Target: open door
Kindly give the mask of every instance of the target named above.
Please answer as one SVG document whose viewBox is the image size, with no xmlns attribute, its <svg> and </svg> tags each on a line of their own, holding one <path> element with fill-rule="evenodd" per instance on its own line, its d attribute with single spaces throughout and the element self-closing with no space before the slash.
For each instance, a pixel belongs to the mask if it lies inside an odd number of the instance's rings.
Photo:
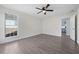
<svg viewBox="0 0 79 59">
<path fill-rule="evenodd" d="M 77 42 L 77 15 L 72 15 L 70 18 L 70 38 L 75 41 L 76 44 Z"/>
</svg>

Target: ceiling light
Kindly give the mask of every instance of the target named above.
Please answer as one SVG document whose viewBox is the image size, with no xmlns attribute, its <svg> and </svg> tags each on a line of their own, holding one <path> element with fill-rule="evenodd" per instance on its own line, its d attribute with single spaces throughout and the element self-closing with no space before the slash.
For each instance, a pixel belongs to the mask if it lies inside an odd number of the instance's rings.
<svg viewBox="0 0 79 59">
<path fill-rule="evenodd" d="M 46 11 L 43 11 L 44 14 Z"/>
</svg>

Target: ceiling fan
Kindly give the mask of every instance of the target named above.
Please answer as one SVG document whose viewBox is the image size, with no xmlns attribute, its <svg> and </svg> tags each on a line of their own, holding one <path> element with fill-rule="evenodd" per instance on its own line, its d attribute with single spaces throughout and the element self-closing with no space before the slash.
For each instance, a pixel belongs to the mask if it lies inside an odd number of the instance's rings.
<svg viewBox="0 0 79 59">
<path fill-rule="evenodd" d="M 46 12 L 49 12 L 47 11 L 52 12 L 55 10 L 50 10 L 47 8 L 51 5 L 49 4 L 48 4 L 44 7 L 40 8 L 36 7 L 36 9 L 40 10 L 37 14 L 41 13 L 41 12 L 45 13 L 43 14 L 46 15 Z"/>
</svg>

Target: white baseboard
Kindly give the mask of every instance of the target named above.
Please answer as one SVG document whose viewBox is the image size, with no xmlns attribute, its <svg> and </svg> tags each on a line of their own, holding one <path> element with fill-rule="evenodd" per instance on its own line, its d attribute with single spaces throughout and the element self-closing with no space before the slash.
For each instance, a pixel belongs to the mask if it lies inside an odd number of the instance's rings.
<svg viewBox="0 0 79 59">
<path fill-rule="evenodd" d="M 55 35 L 48 33 L 41 33 L 44 34 L 55 36 L 61 37 L 63 35 Z"/>
</svg>

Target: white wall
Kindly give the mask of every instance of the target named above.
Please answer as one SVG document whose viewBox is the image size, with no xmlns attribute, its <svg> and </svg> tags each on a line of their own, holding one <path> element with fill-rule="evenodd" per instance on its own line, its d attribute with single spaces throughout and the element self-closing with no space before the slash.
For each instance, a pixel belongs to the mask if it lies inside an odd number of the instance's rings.
<svg viewBox="0 0 79 59">
<path fill-rule="evenodd" d="M 79 44 L 79 8 L 77 11 L 77 37 L 78 41 L 77 41 Z"/>
<path fill-rule="evenodd" d="M 23 13 L 22 15 L 20 14 L 18 15 L 22 17 L 19 17 L 20 20 L 19 25 L 19 37 L 27 37 L 39 34 L 41 33 L 41 24 L 40 26 L 41 20 L 39 19 L 37 19 L 30 16 L 26 16 L 26 14 L 24 15 Z M 21 26 L 21 24 L 22 24 L 22 25 Z"/>
<path fill-rule="evenodd" d="M 73 40 L 75 40 L 75 14 L 71 16 L 70 19 L 70 38 Z"/>
<path fill-rule="evenodd" d="M 40 27 L 41 22 L 40 19 L 36 18 L 33 17 L 24 13 L 12 10 L 5 8 L 0 6 L 0 42 L 4 42 L 11 41 L 19 39 L 28 37 L 42 33 L 41 32 L 41 25 Z M 18 16 L 18 36 L 16 37 L 11 37 L 5 38 L 5 16 L 4 18 L 5 14 L 4 16 L 5 13 L 13 14 L 17 16 Z"/>
<path fill-rule="evenodd" d="M 67 25 L 66 23 L 66 35 L 69 35 L 70 37 L 70 18 L 67 18 L 66 21 Z"/>
<path fill-rule="evenodd" d="M 0 9 L 0 41 L 3 40 L 4 36 L 4 30 L 3 32 L 4 29 L 4 25 L 3 27 L 4 23 L 4 19 L 3 21 L 4 17 L 2 12 L 1 11 L 1 7 Z"/>
<path fill-rule="evenodd" d="M 59 17 L 53 16 L 52 17 L 44 19 L 43 22 L 43 33 L 46 34 L 57 36 L 61 36 L 61 19 Z"/>
</svg>

